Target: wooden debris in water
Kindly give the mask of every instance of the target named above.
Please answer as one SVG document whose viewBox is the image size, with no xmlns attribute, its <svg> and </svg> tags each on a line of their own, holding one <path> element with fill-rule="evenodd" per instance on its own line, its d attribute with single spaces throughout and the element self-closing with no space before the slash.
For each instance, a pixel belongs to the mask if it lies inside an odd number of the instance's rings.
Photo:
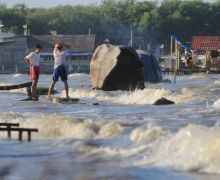
<svg viewBox="0 0 220 180">
<path fill-rule="evenodd" d="M 53 97 L 52 100 L 53 103 L 78 103 L 80 99 L 78 98 L 65 98 Z"/>
<path fill-rule="evenodd" d="M 17 123 L 0 123 L 0 131 L 7 131 L 8 135 L 8 138 L 11 139 L 11 132 L 18 132 L 18 140 L 21 141 L 23 140 L 23 132 L 27 132 L 28 143 L 29 142 L 31 141 L 31 133 L 34 132 L 38 132 L 38 129 L 28 128 L 19 128 L 19 124 Z"/>
<path fill-rule="evenodd" d="M 0 86 L 0 90 L 9 90 L 18 89 L 22 88 L 29 87 L 32 85 L 32 82 L 28 82 L 26 83 L 15 85 L 10 85 Z"/>
</svg>

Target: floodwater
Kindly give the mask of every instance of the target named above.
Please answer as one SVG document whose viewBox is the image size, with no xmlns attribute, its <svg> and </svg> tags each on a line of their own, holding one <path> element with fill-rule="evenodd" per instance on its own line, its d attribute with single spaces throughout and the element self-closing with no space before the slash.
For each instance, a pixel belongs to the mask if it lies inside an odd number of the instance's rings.
<svg viewBox="0 0 220 180">
<path fill-rule="evenodd" d="M 38 102 L 24 102 L 18 101 L 26 97 L 24 90 L 0 91 L 0 122 L 13 122 L 20 123 L 20 127 L 39 128 L 39 133 L 33 133 L 32 142 L 28 143 L 25 134 L 23 142 L 17 141 L 18 133 L 12 133 L 12 140 L 8 140 L 6 132 L 0 132 L 0 179 L 7 180 L 28 180 L 51 179 L 55 180 L 72 179 L 80 180 L 101 179 L 113 179 L 127 180 L 131 179 L 164 180 L 176 179 L 181 180 L 204 180 L 209 179 L 220 180 L 220 75 L 197 74 L 178 77 L 175 87 L 171 82 L 173 76 L 165 76 L 166 81 L 158 84 L 146 84 L 146 89 L 133 92 L 119 91 L 113 92 L 91 91 L 89 75 L 81 74 L 69 75 L 70 93 L 71 97 L 81 98 L 79 104 L 55 104 L 46 101 L 42 96 Z M 15 75 L 0 75 L 0 85 L 7 84 L 16 84 L 29 81 L 29 77 L 25 75 L 13 74 Z M 150 105 L 160 97 L 163 97 L 176 102 L 176 105 L 160 106 Z M 39 86 L 48 87 L 51 79 L 51 75 L 40 75 Z M 56 87 L 61 93 L 55 96 L 64 96 L 63 85 L 60 81 Z M 94 106 L 93 103 L 99 103 L 99 106 Z"/>
</svg>

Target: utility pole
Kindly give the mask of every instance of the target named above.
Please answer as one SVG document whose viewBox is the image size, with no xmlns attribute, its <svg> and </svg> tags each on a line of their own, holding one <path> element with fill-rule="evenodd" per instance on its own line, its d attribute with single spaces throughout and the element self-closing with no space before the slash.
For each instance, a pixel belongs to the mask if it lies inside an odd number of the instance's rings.
<svg viewBox="0 0 220 180">
<path fill-rule="evenodd" d="M 26 24 L 22 26 L 24 30 L 24 35 L 28 35 L 28 25 Z"/>
<path fill-rule="evenodd" d="M 133 29 L 131 27 L 130 36 L 130 46 L 133 47 Z"/>
<path fill-rule="evenodd" d="M 0 32 L 2 32 L 2 27 L 4 26 L 0 20 Z"/>
</svg>

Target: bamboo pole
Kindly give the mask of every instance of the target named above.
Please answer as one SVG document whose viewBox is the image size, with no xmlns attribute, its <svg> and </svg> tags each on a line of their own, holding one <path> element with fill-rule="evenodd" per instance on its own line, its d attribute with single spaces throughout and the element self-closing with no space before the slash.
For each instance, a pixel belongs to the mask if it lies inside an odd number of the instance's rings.
<svg viewBox="0 0 220 180">
<path fill-rule="evenodd" d="M 175 40 L 175 54 L 176 62 L 175 60 L 176 64 L 175 62 L 174 73 L 174 85 L 176 85 L 176 80 L 178 65 L 178 54 L 177 47 L 177 43 Z"/>
<path fill-rule="evenodd" d="M 170 49 L 171 53 L 171 57 L 172 57 L 173 49 L 173 40 L 171 35 L 171 45 Z"/>
</svg>

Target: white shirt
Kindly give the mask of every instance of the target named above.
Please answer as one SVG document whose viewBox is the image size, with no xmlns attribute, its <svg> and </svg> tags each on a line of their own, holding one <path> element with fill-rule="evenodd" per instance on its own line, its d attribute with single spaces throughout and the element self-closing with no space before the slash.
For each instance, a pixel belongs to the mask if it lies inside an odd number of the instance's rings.
<svg viewBox="0 0 220 180">
<path fill-rule="evenodd" d="M 33 66 L 39 66 L 40 60 L 40 53 L 37 54 L 34 50 L 34 52 L 32 52 L 25 57 L 25 58 L 30 60 L 30 64 Z"/>
<path fill-rule="evenodd" d="M 68 50 L 60 51 L 55 49 L 54 52 L 54 59 L 55 63 L 54 64 L 54 68 L 57 68 L 58 66 L 65 65 L 65 58 L 69 53 L 69 51 Z"/>
</svg>

